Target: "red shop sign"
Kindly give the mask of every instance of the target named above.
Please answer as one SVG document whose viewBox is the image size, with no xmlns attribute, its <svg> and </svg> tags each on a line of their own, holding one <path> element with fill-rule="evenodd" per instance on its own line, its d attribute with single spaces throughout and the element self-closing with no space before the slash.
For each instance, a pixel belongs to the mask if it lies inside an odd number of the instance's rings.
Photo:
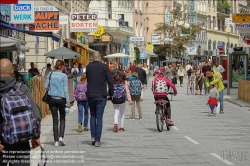
<svg viewBox="0 0 250 166">
<path fill-rule="evenodd" d="M 18 4 L 18 0 L 0 0 L 0 4 Z"/>
</svg>

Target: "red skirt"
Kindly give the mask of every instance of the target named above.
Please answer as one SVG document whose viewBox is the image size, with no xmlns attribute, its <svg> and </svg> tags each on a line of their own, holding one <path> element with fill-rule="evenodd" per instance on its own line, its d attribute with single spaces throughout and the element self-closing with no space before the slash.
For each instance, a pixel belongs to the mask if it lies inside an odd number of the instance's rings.
<svg viewBox="0 0 250 166">
<path fill-rule="evenodd" d="M 216 98 L 209 98 L 209 101 L 208 99 L 207 105 L 214 104 L 216 104 L 217 106 L 218 102 Z"/>
</svg>

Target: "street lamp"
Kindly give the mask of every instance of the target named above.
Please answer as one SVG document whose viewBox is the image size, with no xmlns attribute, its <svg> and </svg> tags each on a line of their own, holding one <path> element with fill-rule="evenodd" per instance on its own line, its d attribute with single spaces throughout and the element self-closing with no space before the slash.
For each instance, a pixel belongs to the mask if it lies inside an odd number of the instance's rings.
<svg viewBox="0 0 250 166">
<path fill-rule="evenodd" d="M 190 28 L 190 24 L 189 23 L 185 23 L 184 26 L 185 29 L 189 29 Z"/>
</svg>

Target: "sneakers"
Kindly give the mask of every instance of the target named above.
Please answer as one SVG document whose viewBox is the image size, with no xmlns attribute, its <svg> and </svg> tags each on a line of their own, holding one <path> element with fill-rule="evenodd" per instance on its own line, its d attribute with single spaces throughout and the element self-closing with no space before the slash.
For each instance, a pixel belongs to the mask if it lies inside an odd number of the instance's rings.
<svg viewBox="0 0 250 166">
<path fill-rule="evenodd" d="M 130 120 L 135 120 L 135 117 L 131 117 Z"/>
<path fill-rule="evenodd" d="M 142 116 L 139 116 L 139 120 L 142 120 Z"/>
<path fill-rule="evenodd" d="M 66 145 L 65 142 L 64 142 L 62 137 L 60 137 L 59 140 L 59 142 L 61 146 L 65 146 Z"/>
<path fill-rule="evenodd" d="M 222 110 L 220 110 L 220 114 L 224 114 L 224 111 Z"/>
<path fill-rule="evenodd" d="M 95 147 L 100 147 L 101 146 L 100 142 L 95 142 Z"/>
<path fill-rule="evenodd" d="M 95 146 L 95 140 L 96 139 L 92 138 L 92 146 Z"/>
<path fill-rule="evenodd" d="M 85 126 L 83 131 L 87 131 L 90 130 L 86 127 Z"/>
<path fill-rule="evenodd" d="M 174 124 L 172 120 L 171 119 L 167 119 L 167 122 L 168 126 L 174 126 Z"/>
<path fill-rule="evenodd" d="M 57 140 L 54 145 L 56 147 L 60 146 L 59 145 L 59 142 Z"/>
<path fill-rule="evenodd" d="M 113 131 L 116 132 L 118 132 L 118 125 L 116 124 L 115 123 Z"/>
<path fill-rule="evenodd" d="M 83 131 L 82 126 L 79 122 L 78 126 L 78 130 L 76 131 L 81 132 Z"/>
<path fill-rule="evenodd" d="M 126 130 L 124 128 L 120 128 L 119 131 L 120 132 L 124 132 Z"/>
</svg>

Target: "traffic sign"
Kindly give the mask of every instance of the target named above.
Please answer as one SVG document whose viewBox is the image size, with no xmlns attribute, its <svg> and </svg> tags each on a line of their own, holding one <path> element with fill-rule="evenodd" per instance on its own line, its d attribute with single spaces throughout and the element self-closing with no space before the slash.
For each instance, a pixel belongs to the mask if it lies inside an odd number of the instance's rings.
<svg viewBox="0 0 250 166">
<path fill-rule="evenodd" d="M 39 36 L 36 36 L 36 44 L 39 44 Z"/>
<path fill-rule="evenodd" d="M 232 22 L 235 23 L 250 23 L 250 14 L 248 13 L 233 13 L 232 16 Z"/>
<path fill-rule="evenodd" d="M 243 39 L 244 43 L 248 44 L 249 46 L 250 44 L 250 36 L 244 36 Z"/>
<path fill-rule="evenodd" d="M 141 52 L 140 55 L 140 59 L 146 59 L 146 54 L 143 52 Z"/>
<path fill-rule="evenodd" d="M 100 25 L 98 23 L 98 30 L 94 32 L 92 32 L 95 37 L 100 37 L 104 32 L 104 28 Z"/>
<path fill-rule="evenodd" d="M 223 43 L 219 41 L 218 42 L 218 47 L 216 48 L 223 48 Z"/>
</svg>

